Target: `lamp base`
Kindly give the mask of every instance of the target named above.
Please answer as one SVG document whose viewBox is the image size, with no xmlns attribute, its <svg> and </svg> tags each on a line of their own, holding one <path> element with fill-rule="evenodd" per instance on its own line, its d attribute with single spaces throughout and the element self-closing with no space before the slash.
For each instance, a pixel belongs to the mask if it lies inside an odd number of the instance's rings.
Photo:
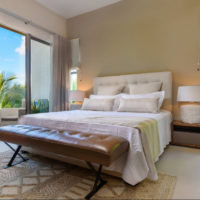
<svg viewBox="0 0 200 200">
<path fill-rule="evenodd" d="M 193 124 L 196 123 L 200 123 L 200 105 L 182 105 L 180 108 L 180 117 L 181 121 L 185 123 L 189 123 Z"/>
</svg>

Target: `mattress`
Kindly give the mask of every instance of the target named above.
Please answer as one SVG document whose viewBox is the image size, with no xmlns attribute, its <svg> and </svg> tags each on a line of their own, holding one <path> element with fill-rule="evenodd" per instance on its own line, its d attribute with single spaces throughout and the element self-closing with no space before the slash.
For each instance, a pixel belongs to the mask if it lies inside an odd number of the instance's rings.
<svg viewBox="0 0 200 200">
<path fill-rule="evenodd" d="M 142 117 L 151 118 L 157 120 L 158 124 L 159 135 L 160 143 L 160 156 L 164 151 L 165 147 L 168 145 L 171 140 L 171 128 L 172 116 L 171 112 L 165 110 L 161 110 L 160 112 L 155 114 L 151 113 L 143 113 L 121 112 L 111 112 L 91 111 L 76 110 L 72 111 L 68 111 L 48 113 L 37 114 L 27 115 L 20 119 L 20 124 L 26 124 L 54 129 L 69 130 L 77 131 L 88 132 L 96 134 L 108 134 L 120 136 L 125 138 L 129 141 L 130 145 L 130 150 L 128 155 L 122 157 L 114 162 L 107 170 L 122 174 L 123 180 L 132 185 L 134 185 L 140 182 L 146 178 L 153 180 L 157 180 L 158 177 L 156 169 L 154 164 L 149 164 L 148 160 L 144 153 L 140 135 L 139 130 L 136 128 L 127 127 L 123 126 L 117 126 L 101 124 L 86 123 L 76 122 L 72 122 L 71 119 L 81 118 L 93 116 L 102 117 L 114 116 L 118 117 Z M 159 157 L 155 160 L 159 160 Z"/>
</svg>

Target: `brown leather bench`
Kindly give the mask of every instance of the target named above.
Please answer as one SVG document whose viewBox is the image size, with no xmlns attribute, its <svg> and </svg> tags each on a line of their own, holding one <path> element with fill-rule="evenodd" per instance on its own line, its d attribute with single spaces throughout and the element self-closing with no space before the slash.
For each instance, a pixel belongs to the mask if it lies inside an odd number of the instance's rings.
<svg viewBox="0 0 200 200">
<path fill-rule="evenodd" d="M 102 166 L 110 166 L 114 160 L 118 159 L 121 156 L 128 151 L 129 145 L 128 141 L 122 137 L 118 137 L 109 135 L 105 135 L 85 133 L 70 131 L 51 130 L 47 128 L 38 127 L 26 125 L 12 125 L 8 126 L 0 127 L 0 140 L 5 142 L 15 153 L 6 167 L 10 167 L 15 165 L 19 163 L 12 163 L 18 154 L 22 158 L 21 162 L 27 161 L 19 152 L 22 146 L 25 146 L 35 148 L 39 150 L 45 151 L 72 157 L 75 158 L 86 161 L 88 165 L 96 174 L 96 179 L 92 191 L 84 198 L 89 199 L 106 183 L 101 177 Z M 8 143 L 13 143 L 19 145 L 16 150 L 11 147 Z M 99 168 L 97 172 L 91 163 L 95 163 L 99 164 Z"/>
</svg>

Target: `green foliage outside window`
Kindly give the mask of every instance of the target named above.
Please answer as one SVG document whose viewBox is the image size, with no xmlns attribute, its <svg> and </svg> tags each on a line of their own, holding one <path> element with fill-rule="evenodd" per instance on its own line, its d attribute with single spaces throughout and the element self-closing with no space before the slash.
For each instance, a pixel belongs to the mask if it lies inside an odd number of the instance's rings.
<svg viewBox="0 0 200 200">
<path fill-rule="evenodd" d="M 21 103 L 23 98 L 25 98 L 25 88 L 23 85 L 17 84 L 12 85 L 13 80 L 17 79 L 17 77 L 15 76 L 6 76 L 5 73 L 1 72 L 0 75 L 0 108 L 6 108 L 21 107 Z"/>
<path fill-rule="evenodd" d="M 49 112 L 49 100 L 47 99 L 41 99 L 39 100 L 35 100 L 32 104 L 31 112 L 34 113 L 42 113 Z"/>
<path fill-rule="evenodd" d="M 72 88 L 70 89 L 74 90 L 77 90 L 77 82 L 78 81 L 74 80 L 72 82 Z"/>
<path fill-rule="evenodd" d="M 26 98 L 25 97 L 25 86 L 20 84 L 14 83 L 13 85 L 12 81 L 18 78 L 15 76 L 11 76 L 7 77 L 4 73 L 0 73 L 0 109 L 3 108 L 18 108 L 22 107 L 22 99 Z M 33 102 L 31 107 L 32 113 L 40 113 L 49 112 L 49 100 L 47 99 L 38 99 L 40 100 L 36 100 Z M 74 88 L 78 87 L 75 84 L 74 83 Z"/>
<path fill-rule="evenodd" d="M 2 101 L 2 105 L 1 103 L 2 108 L 18 108 L 22 107 L 22 99 L 26 98 L 25 97 L 25 86 L 19 84 L 15 84 L 9 88 Z"/>
<path fill-rule="evenodd" d="M 71 70 L 70 75 L 70 81 L 71 85 L 70 83 L 70 89 L 73 90 L 77 90 L 78 89 L 77 80 L 77 70 Z"/>
</svg>

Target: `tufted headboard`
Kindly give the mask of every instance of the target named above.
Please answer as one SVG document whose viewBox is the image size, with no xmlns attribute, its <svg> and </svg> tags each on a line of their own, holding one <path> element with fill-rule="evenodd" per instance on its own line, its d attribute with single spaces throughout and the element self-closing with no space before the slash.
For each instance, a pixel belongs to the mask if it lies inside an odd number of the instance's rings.
<svg viewBox="0 0 200 200">
<path fill-rule="evenodd" d="M 106 86 L 107 85 L 116 85 L 116 84 L 120 85 L 124 85 L 125 87 L 123 92 L 126 93 L 128 93 L 128 84 L 133 83 L 135 84 L 140 83 L 156 82 L 158 81 L 162 82 L 162 86 L 161 90 L 165 91 L 165 98 L 163 106 L 163 108 L 168 110 L 172 110 L 172 76 L 171 72 L 156 72 L 154 73 L 149 73 L 135 74 L 123 75 L 117 76 L 97 77 L 94 80 L 94 95 L 95 93 L 96 95 L 98 86 L 102 85 Z"/>
</svg>

